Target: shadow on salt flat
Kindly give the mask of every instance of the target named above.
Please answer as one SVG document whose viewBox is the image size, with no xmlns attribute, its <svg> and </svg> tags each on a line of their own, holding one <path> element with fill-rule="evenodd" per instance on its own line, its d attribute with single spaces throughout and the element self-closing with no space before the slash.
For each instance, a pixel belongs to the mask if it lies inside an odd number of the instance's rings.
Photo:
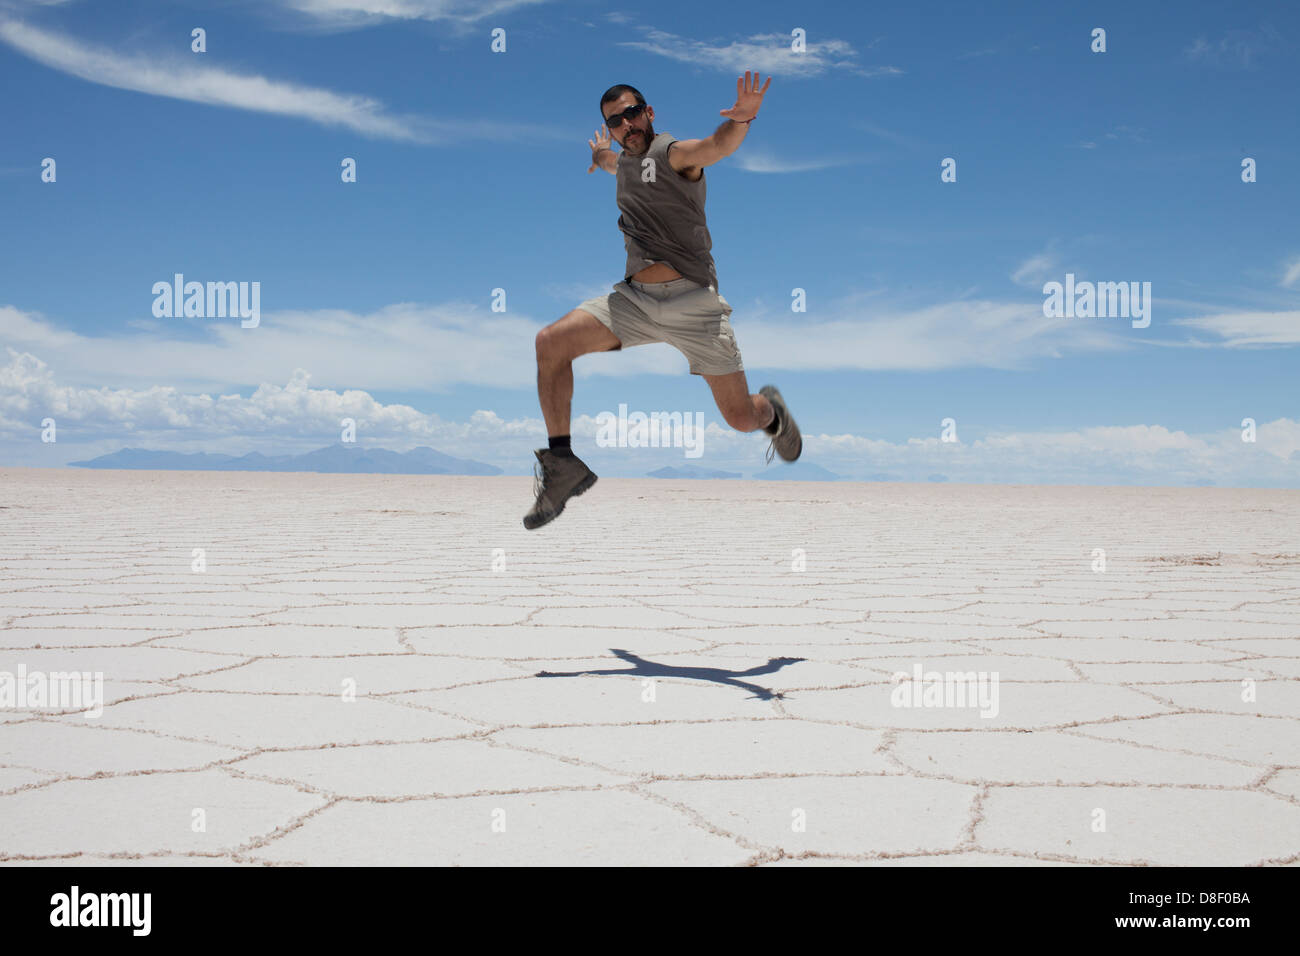
<svg viewBox="0 0 1300 956">
<path fill-rule="evenodd" d="M 607 676 L 675 677 L 687 679 L 704 680 L 736 687 L 751 691 L 753 696 L 761 700 L 784 699 L 784 694 L 738 679 L 774 673 L 790 664 L 802 662 L 807 659 L 783 657 L 769 659 L 767 663 L 737 672 L 715 667 L 696 667 L 667 665 L 648 661 L 624 649 L 610 648 L 611 652 L 617 657 L 634 665 L 630 668 L 557 672 L 540 671 L 535 676 L 546 677 Z"/>
</svg>

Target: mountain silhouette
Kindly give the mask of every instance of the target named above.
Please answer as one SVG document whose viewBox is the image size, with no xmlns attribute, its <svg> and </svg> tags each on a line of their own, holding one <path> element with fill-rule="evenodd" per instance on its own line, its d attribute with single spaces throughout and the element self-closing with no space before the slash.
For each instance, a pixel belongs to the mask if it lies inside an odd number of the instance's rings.
<svg viewBox="0 0 1300 956">
<path fill-rule="evenodd" d="M 238 456 L 204 453 L 181 453 L 169 451 L 127 448 L 89 460 L 70 462 L 69 466 L 101 469 L 305 472 L 367 474 L 436 474 L 488 476 L 502 474 L 501 468 L 476 461 L 452 457 L 425 445 L 403 453 L 377 448 L 368 449 L 352 444 L 336 443 L 330 446 L 297 455 L 268 456 L 258 452 Z"/>
</svg>

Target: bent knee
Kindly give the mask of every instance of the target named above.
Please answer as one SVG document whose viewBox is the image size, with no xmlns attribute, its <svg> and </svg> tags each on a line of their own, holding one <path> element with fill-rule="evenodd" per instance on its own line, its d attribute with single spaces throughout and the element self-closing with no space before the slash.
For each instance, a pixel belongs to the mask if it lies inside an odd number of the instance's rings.
<svg viewBox="0 0 1300 956">
<path fill-rule="evenodd" d="M 758 427 L 754 420 L 753 408 L 742 408 L 740 409 L 730 409 L 722 410 L 724 419 L 729 426 L 737 431 L 746 432 L 753 431 Z"/>
<path fill-rule="evenodd" d="M 556 328 L 556 323 L 539 330 L 535 338 L 535 344 L 536 354 L 539 359 L 563 359 L 564 337 Z"/>
</svg>

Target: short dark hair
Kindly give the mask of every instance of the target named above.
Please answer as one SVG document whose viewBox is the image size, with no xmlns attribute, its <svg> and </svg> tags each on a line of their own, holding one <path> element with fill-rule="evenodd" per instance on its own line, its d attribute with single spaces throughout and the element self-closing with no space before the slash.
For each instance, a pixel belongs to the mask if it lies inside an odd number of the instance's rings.
<svg viewBox="0 0 1300 956">
<path fill-rule="evenodd" d="M 641 93 L 635 88 L 626 84 L 618 84 L 611 87 L 602 95 L 599 106 L 600 112 L 604 120 L 603 107 L 605 103 L 615 101 L 622 97 L 625 93 L 629 93 L 633 94 L 637 105 L 645 106 L 646 102 Z"/>
</svg>

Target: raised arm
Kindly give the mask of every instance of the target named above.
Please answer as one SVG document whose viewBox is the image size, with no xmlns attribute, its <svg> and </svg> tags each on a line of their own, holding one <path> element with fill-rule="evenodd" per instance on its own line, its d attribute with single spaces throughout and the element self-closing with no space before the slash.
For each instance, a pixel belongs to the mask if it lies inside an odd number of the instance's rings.
<svg viewBox="0 0 1300 956">
<path fill-rule="evenodd" d="M 602 126 L 600 130 L 596 131 L 594 140 L 589 140 L 589 145 L 592 150 L 592 162 L 587 173 L 593 172 L 599 166 L 612 174 L 617 174 L 618 156 L 609 146 L 611 138 L 606 126 Z"/>
<path fill-rule="evenodd" d="M 764 96 L 771 82 L 770 75 L 760 91 L 758 84 L 761 76 L 756 72 L 746 71 L 745 76 L 737 79 L 737 102 L 732 108 L 721 110 L 719 114 L 727 118 L 712 135 L 704 139 L 676 141 L 668 155 L 670 164 L 675 170 L 712 165 L 734 152 L 740 145 L 748 130 L 748 123 L 756 117 Z"/>
</svg>

